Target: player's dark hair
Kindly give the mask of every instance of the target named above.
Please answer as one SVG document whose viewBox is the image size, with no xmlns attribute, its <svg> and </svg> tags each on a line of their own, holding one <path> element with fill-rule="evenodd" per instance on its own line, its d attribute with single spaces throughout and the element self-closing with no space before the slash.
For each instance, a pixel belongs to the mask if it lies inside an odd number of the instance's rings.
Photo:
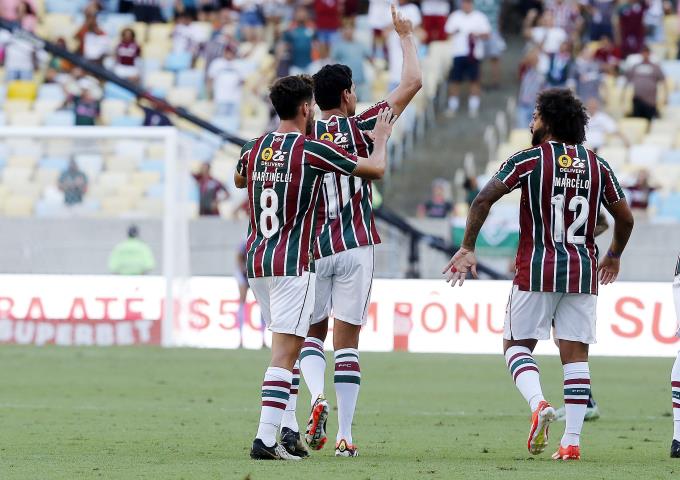
<svg viewBox="0 0 680 480">
<path fill-rule="evenodd" d="M 536 109 L 547 132 L 557 141 L 572 145 L 584 143 L 586 136 L 585 132 L 588 121 L 588 114 L 583 104 L 568 88 L 554 88 L 545 90 L 538 95 Z"/>
<path fill-rule="evenodd" d="M 295 118 L 299 108 L 303 103 L 312 101 L 313 95 L 313 79 L 308 75 L 295 75 L 281 78 L 275 81 L 270 90 L 270 99 L 278 115 L 281 120 L 291 120 Z"/>
<path fill-rule="evenodd" d="M 340 107 L 342 94 L 346 90 L 351 90 L 352 84 L 352 71 L 348 66 L 339 64 L 325 66 L 315 74 L 313 74 L 315 99 L 321 110 L 329 110 Z"/>
</svg>

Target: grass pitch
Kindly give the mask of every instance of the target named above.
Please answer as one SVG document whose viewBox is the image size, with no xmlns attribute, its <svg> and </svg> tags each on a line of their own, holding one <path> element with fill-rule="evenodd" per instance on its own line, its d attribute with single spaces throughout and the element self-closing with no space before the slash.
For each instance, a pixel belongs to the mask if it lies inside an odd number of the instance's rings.
<svg viewBox="0 0 680 480">
<path fill-rule="evenodd" d="M 667 478 L 680 474 L 680 462 L 668 458 L 672 426 L 669 378 L 672 359 L 595 358 L 591 363 L 594 391 L 604 417 L 584 427 L 581 463 L 555 463 L 549 458 L 562 433 L 564 423 L 554 425 L 548 450 L 536 458 L 526 452 L 529 411 L 506 371 L 502 356 L 394 354 L 361 354 L 362 386 L 353 434 L 362 455 L 355 459 L 335 459 L 331 444 L 304 462 L 253 462 L 247 456 L 258 422 L 260 383 L 270 352 L 137 348 L 82 349 L 1 346 L 0 355 L 0 479 L 142 478 L 147 479 L 452 479 L 644 479 Z M 561 406 L 562 372 L 556 356 L 539 358 L 545 394 L 557 406 Z M 309 395 L 302 385 L 298 419 L 303 427 L 308 413 Z M 328 421 L 332 445 L 337 425 L 334 411 Z M 329 400 L 335 404 L 331 376 L 327 379 Z"/>
</svg>

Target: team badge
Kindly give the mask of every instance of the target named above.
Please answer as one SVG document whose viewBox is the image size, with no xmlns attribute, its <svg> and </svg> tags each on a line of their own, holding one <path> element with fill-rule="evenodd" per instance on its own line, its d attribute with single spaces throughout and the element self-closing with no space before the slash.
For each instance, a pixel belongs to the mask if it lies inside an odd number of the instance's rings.
<svg viewBox="0 0 680 480">
<path fill-rule="evenodd" d="M 333 142 L 334 140 L 333 134 L 329 132 L 324 132 L 320 137 L 321 140 L 325 140 L 328 141 Z"/>
</svg>

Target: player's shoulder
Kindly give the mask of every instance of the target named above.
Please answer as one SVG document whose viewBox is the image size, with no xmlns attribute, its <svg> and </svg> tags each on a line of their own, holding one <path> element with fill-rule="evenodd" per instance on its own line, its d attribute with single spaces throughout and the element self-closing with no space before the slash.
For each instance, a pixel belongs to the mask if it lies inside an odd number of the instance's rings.
<svg viewBox="0 0 680 480">
<path fill-rule="evenodd" d="M 256 137 L 247 141 L 242 147 L 242 151 L 244 152 L 252 149 L 259 140 L 259 139 L 263 137 Z"/>
<path fill-rule="evenodd" d="M 543 145 L 536 145 L 518 151 L 514 153 L 508 157 L 507 161 L 516 163 L 541 158 L 543 150 Z"/>
</svg>

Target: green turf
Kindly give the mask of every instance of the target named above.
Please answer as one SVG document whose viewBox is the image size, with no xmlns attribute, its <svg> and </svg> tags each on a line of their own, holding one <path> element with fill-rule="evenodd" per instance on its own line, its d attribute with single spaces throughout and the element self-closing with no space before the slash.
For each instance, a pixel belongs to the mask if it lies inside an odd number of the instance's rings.
<svg viewBox="0 0 680 480">
<path fill-rule="evenodd" d="M 272 479 L 530 479 L 670 478 L 680 474 L 680 462 L 667 458 L 672 428 L 668 379 L 672 359 L 594 359 L 591 363 L 594 391 L 604 415 L 599 421 L 585 425 L 581 463 L 557 464 L 548 458 L 564 427 L 561 423 L 554 428 L 549 451 L 533 459 L 525 450 L 529 410 L 512 383 L 501 356 L 386 354 L 362 354 L 362 389 L 353 433 L 362 455 L 355 459 L 335 459 L 329 447 L 304 462 L 252 462 L 247 455 L 258 421 L 260 384 L 269 352 L 134 348 L 86 349 L 11 347 L 0 347 L 0 479 L 148 478 L 153 479 L 201 478 Z M 562 373 L 556 358 L 539 358 L 545 393 L 559 405 Z M 309 399 L 303 386 L 298 419 L 305 424 Z M 328 424 L 334 440 L 336 422 L 333 411 Z"/>
</svg>

